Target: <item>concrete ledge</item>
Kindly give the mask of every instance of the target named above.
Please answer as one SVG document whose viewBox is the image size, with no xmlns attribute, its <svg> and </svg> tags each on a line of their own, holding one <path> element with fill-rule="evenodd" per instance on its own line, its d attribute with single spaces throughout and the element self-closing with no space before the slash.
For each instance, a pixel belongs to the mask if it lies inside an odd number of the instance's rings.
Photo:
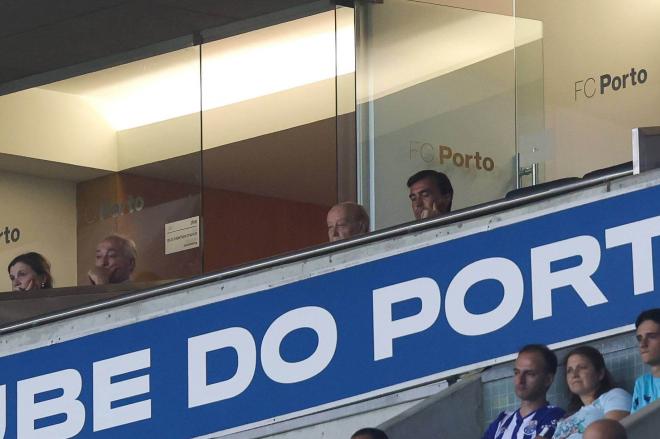
<svg viewBox="0 0 660 439">
<path fill-rule="evenodd" d="M 481 374 L 476 374 L 463 379 L 457 383 L 415 405 L 397 416 L 382 424 L 379 428 L 387 432 L 390 439 L 439 439 L 464 439 L 479 438 L 481 434 L 482 416 L 482 395 Z"/>
<path fill-rule="evenodd" d="M 623 419 L 620 423 L 625 427 L 629 439 L 657 439 L 660 435 L 660 400 L 658 400 L 653 403 L 645 407 L 637 412 L 630 415 Z"/>
</svg>

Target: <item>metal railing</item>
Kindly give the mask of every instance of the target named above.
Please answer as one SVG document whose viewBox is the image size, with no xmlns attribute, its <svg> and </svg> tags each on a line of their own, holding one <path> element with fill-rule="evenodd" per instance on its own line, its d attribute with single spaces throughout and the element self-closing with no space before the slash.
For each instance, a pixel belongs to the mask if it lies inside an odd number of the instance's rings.
<svg viewBox="0 0 660 439">
<path fill-rule="evenodd" d="M 48 314 L 13 323 L 0 327 L 0 335 L 6 334 L 84 314 L 94 312 L 172 293 L 181 290 L 241 276 L 276 267 L 330 254 L 337 251 L 350 249 L 359 246 L 429 229 L 448 225 L 526 205 L 559 195 L 595 186 L 616 179 L 632 175 L 632 169 L 584 180 L 512 199 L 502 199 L 459 210 L 436 218 L 411 222 L 376 231 L 347 240 L 331 243 L 265 259 L 213 273 L 209 273 L 144 290 L 90 304 Z"/>
</svg>

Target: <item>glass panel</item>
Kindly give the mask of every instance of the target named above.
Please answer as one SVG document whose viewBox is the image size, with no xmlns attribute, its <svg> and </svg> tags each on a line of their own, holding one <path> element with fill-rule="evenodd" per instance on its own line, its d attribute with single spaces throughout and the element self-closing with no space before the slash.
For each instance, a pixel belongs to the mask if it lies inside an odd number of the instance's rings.
<svg viewBox="0 0 660 439">
<path fill-rule="evenodd" d="M 357 163 L 355 101 L 355 29 L 354 24 L 355 16 L 353 8 L 343 7 L 337 7 L 335 16 L 336 22 L 336 52 L 337 74 L 336 90 L 337 100 L 337 147 L 338 195 L 339 201 L 357 201 Z"/>
<path fill-rule="evenodd" d="M 337 123 L 335 10 L 204 44 L 202 50 L 205 270 L 214 270 L 325 242 L 327 238 L 325 219 L 326 212 L 337 200 Z"/>
<path fill-rule="evenodd" d="M 587 172 L 631 161 L 631 130 L 635 127 L 660 126 L 660 109 L 657 104 L 660 97 L 660 82 L 655 74 L 660 68 L 660 60 L 655 43 L 660 37 L 657 19 L 660 13 L 660 2 L 649 0 L 633 0 L 625 3 L 614 0 L 558 0 L 550 2 L 541 0 L 516 0 L 516 13 L 518 17 L 543 22 L 543 48 L 544 126 L 540 127 L 536 120 L 527 121 L 522 113 L 521 131 L 538 132 L 542 129 L 548 133 L 540 144 L 548 148 L 538 160 L 545 166 L 545 180 L 552 180 L 565 177 L 581 177 Z"/>
<path fill-rule="evenodd" d="M 408 196 L 407 179 L 419 171 L 428 169 L 445 173 L 454 188 L 452 210 L 499 198 L 516 186 L 514 20 L 510 15 L 486 12 L 414 1 L 394 0 L 382 3 L 361 1 L 357 3 L 357 59 L 358 141 L 362 150 L 361 185 L 365 202 L 369 204 L 375 226 L 380 228 L 408 221 L 415 217 Z M 442 211 L 442 206 L 429 206 L 429 211 Z M 461 6 L 477 3 L 464 1 Z"/>
<path fill-rule="evenodd" d="M 6 265 L 14 256 L 32 251 L 40 253 L 51 262 L 55 287 L 90 285 L 90 271 L 98 283 L 147 282 L 179 278 L 201 273 L 201 253 L 198 237 L 183 237 L 184 232 L 170 233 L 167 237 L 180 237 L 166 246 L 166 226 L 173 222 L 200 216 L 200 155 L 199 48 L 191 47 L 182 50 L 123 65 L 1 97 L 0 148 L 2 155 L 2 195 L 12 209 L 4 210 L 3 219 L 10 230 L 19 229 L 21 238 L 0 247 L 0 256 Z M 133 259 L 131 242 L 113 238 L 110 245 L 100 245 L 108 235 L 117 234 L 134 242 L 137 248 L 137 257 Z M 99 249 L 104 253 L 109 248 L 118 249 L 121 254 L 116 258 L 95 258 Z"/>
<path fill-rule="evenodd" d="M 552 144 L 548 141 L 549 137 L 545 129 L 544 118 L 543 51 L 543 23 L 537 20 L 522 18 L 515 18 L 515 35 L 516 41 L 515 56 L 516 78 L 516 126 L 518 157 L 519 186 L 523 187 L 538 183 L 543 179 L 544 168 L 538 165 L 552 155 Z"/>
</svg>

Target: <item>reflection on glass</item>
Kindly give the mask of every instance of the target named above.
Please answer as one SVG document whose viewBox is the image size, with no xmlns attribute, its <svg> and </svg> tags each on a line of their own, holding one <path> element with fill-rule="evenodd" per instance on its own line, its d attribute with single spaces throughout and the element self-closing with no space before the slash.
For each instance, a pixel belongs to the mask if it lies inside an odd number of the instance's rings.
<svg viewBox="0 0 660 439">
<path fill-rule="evenodd" d="M 17 239 L 0 248 L 0 256 L 8 262 L 15 255 L 36 250 L 50 260 L 56 287 L 88 285 L 93 281 L 98 284 L 162 280 L 190 276 L 201 272 L 201 254 L 198 241 L 180 250 L 169 252 L 165 234 L 167 224 L 200 216 L 200 161 L 199 48 L 189 48 L 0 97 L 1 112 L 8 115 L 0 124 L 0 153 L 3 157 L 0 173 L 3 195 L 13 207 L 5 217 L 10 230 L 17 229 Z M 123 238 L 136 245 L 123 245 Z"/>
<path fill-rule="evenodd" d="M 359 137 L 363 160 L 369 167 L 362 166 L 363 186 L 376 227 L 384 227 L 412 220 L 414 216 L 406 185 L 408 178 L 419 171 L 427 169 L 443 172 L 450 179 L 454 189 L 453 210 L 499 198 L 516 186 L 515 92 L 514 45 L 540 39 L 539 28 L 530 20 L 521 20 L 517 28 L 525 27 L 525 41 L 514 39 L 514 20 L 511 16 L 400 0 L 383 3 L 359 2 L 357 90 L 358 103 Z"/>
<path fill-rule="evenodd" d="M 631 161 L 631 130 L 636 127 L 660 125 L 660 109 L 657 104 L 660 94 L 660 82 L 655 78 L 660 63 L 655 42 L 660 36 L 656 18 L 660 12 L 660 3 L 656 1 L 634 0 L 625 3 L 625 8 L 616 0 L 560 0 L 549 2 L 538 0 L 516 0 L 515 9 L 518 17 L 543 22 L 543 72 L 527 72 L 533 77 L 542 76 L 544 88 L 543 105 L 544 126 L 540 126 L 537 120 L 519 111 L 521 132 L 538 132 L 545 129 L 545 134 L 539 143 L 548 149 L 537 159 L 545 166 L 545 180 L 552 180 L 565 177 L 581 177 L 587 172 Z M 525 96 L 527 84 L 522 83 L 518 91 Z M 643 81 L 639 76 L 643 70 L 647 74 Z M 517 64 L 521 71 L 526 65 Z"/>
<path fill-rule="evenodd" d="M 325 223 L 326 212 L 337 200 L 337 115 L 336 76 L 349 74 L 352 66 L 349 50 L 336 50 L 335 13 L 331 11 L 205 44 L 202 51 L 205 261 L 205 270 L 213 270 L 324 242 L 327 238 Z M 337 36 L 352 32 L 352 21 L 338 28 Z M 335 60 L 340 52 L 346 55 Z"/>
</svg>

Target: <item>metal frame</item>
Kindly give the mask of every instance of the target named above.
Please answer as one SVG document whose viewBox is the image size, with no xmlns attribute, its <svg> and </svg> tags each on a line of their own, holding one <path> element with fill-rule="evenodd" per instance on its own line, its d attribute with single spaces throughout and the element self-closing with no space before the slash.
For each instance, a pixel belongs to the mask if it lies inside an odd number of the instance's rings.
<svg viewBox="0 0 660 439">
<path fill-rule="evenodd" d="M 348 240 L 332 243 L 262 260 L 210 274 L 206 274 L 138 292 L 128 294 L 124 296 L 34 318 L 0 327 L 0 335 L 3 335 L 81 315 L 172 293 L 181 290 L 241 276 L 316 257 L 327 255 L 336 251 L 349 249 L 359 246 L 433 228 L 452 224 L 482 216 L 496 213 L 543 200 L 559 195 L 595 186 L 616 179 L 632 175 L 632 169 L 582 181 L 513 199 L 502 199 L 453 212 L 441 217 L 408 223 L 377 231 Z"/>
</svg>

